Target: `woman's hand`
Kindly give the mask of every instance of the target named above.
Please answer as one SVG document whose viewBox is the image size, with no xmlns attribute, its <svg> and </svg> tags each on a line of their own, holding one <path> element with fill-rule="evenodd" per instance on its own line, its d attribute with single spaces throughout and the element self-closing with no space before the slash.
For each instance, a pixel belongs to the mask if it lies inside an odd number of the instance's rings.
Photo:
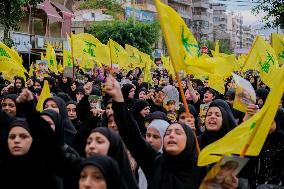
<svg viewBox="0 0 284 189">
<path fill-rule="evenodd" d="M 105 90 L 107 94 L 111 96 L 114 101 L 119 102 L 124 102 L 124 100 L 120 85 L 116 79 L 114 77 L 110 76 L 108 77 L 107 78 L 105 84 Z"/>
<path fill-rule="evenodd" d="M 19 103 L 25 102 L 28 101 L 32 101 L 33 99 L 33 95 L 31 91 L 25 88 L 24 88 L 18 97 L 17 96 L 16 102 Z"/>
</svg>

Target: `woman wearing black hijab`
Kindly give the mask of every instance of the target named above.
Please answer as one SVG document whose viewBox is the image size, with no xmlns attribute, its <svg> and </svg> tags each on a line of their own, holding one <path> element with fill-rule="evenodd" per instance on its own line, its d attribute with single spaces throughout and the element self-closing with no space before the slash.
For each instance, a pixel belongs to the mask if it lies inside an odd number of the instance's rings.
<svg viewBox="0 0 284 189">
<path fill-rule="evenodd" d="M 196 153 L 194 136 L 192 130 L 188 127 L 182 124 L 177 123 L 171 124 L 168 128 L 164 137 L 164 144 L 163 155 L 151 147 L 143 138 L 140 133 L 136 122 L 131 115 L 130 115 L 125 103 L 123 97 L 119 84 L 113 77 L 108 77 L 106 84 L 106 91 L 113 99 L 113 108 L 115 117 L 119 130 L 119 132 L 131 154 L 142 169 L 147 179 L 149 189 L 172 189 L 176 188 L 181 189 L 197 189 L 201 181 L 200 178 L 200 171 L 197 165 L 197 155 Z"/>
<path fill-rule="evenodd" d="M 133 85 L 131 84 L 124 84 L 121 89 L 122 91 L 123 96 L 128 109 L 132 109 L 134 102 L 135 89 Z"/>
<path fill-rule="evenodd" d="M 262 107 L 264 104 L 266 100 L 269 93 L 270 92 L 266 89 L 264 88 L 260 88 L 256 90 L 256 94 L 257 100 L 256 104 L 260 107 L 258 108 L 262 108 Z"/>
<path fill-rule="evenodd" d="M 55 156 L 54 149 L 56 151 L 53 138 L 51 128 L 45 125 L 43 121 L 38 120 L 37 124 L 31 121 L 31 125 L 24 120 L 18 119 L 11 123 L 7 134 L 4 139 L 6 143 L 5 148 L 3 150 L 5 155 L 1 158 L 0 169 L 1 188 L 11 188 L 9 189 L 27 188 L 31 189 L 42 188 L 50 189 L 51 188 L 59 188 L 59 184 L 55 174 L 54 175 L 53 169 L 55 165 L 53 156 Z"/>
<path fill-rule="evenodd" d="M 216 104 L 211 103 L 207 111 L 205 118 L 205 130 L 203 134 L 198 137 L 200 146 L 201 150 L 202 149 L 208 145 L 220 139 L 224 136 L 229 132 L 231 127 L 229 123 L 229 117 L 227 112 L 223 107 Z"/>
<path fill-rule="evenodd" d="M 139 100 L 135 101 L 135 102 L 133 106 L 132 113 L 132 114 L 137 123 L 137 124 L 142 135 L 143 136 L 145 137 L 146 135 L 146 130 L 147 130 L 145 126 L 145 116 L 147 116 L 150 112 L 150 106 L 148 102 L 144 100 Z"/>
<path fill-rule="evenodd" d="M 194 119 L 194 129 L 197 136 L 201 135 L 201 131 L 200 128 L 198 115 L 193 105 L 189 104 L 188 105 L 189 111 L 190 113 L 193 117 L 188 120 L 190 123 L 190 119 Z M 184 106 L 181 106 L 178 111 L 178 121 L 183 123 L 186 124 L 187 116 L 186 111 Z M 192 126 L 190 125 L 189 125 L 187 126 Z M 188 124 L 190 124 L 189 122 Z"/>
<path fill-rule="evenodd" d="M 89 157 L 82 161 L 79 167 L 80 176 L 79 183 L 79 189 L 124 189 L 123 185 L 122 185 L 120 172 L 116 162 L 111 158 L 107 156 L 95 155 L 96 156 Z M 94 180 L 93 175 L 99 175 L 99 177 L 95 179 Z"/>
<path fill-rule="evenodd" d="M 87 140 L 87 144 L 85 150 L 87 158 L 88 157 L 90 157 L 95 154 L 106 155 L 113 158 L 117 163 L 121 171 L 122 179 L 123 185 L 124 183 L 124 188 L 128 188 L 133 189 L 137 188 L 138 189 L 138 186 L 136 182 L 130 166 L 129 160 L 122 140 L 119 135 L 110 129 L 105 127 L 98 127 L 91 131 L 91 132 Z M 105 148 L 103 149 L 99 147 L 98 146 L 99 141 L 101 147 L 103 142 L 109 143 L 109 145 L 108 149 Z M 107 141 L 103 140 L 103 136 L 105 137 Z M 97 140 L 99 140 L 98 144 L 96 139 Z M 101 134 L 102 135 L 97 135 L 97 134 Z M 102 137 L 99 139 L 97 138 Z M 106 154 L 102 154 L 105 153 L 106 151 Z"/>
<path fill-rule="evenodd" d="M 73 141 L 75 135 L 77 131 L 76 130 L 68 116 L 68 115 L 65 102 L 60 98 L 55 96 L 45 100 L 43 104 L 44 109 L 52 109 L 58 112 L 61 116 L 63 121 L 63 125 L 65 133 L 66 139 L 65 137 L 65 142 L 69 145 L 71 145 Z"/>
</svg>

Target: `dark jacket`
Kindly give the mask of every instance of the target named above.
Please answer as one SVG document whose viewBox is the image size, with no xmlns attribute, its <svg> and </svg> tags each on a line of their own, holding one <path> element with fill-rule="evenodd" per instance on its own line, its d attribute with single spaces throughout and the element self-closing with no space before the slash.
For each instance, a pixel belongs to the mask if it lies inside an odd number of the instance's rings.
<svg viewBox="0 0 284 189">
<path fill-rule="evenodd" d="M 195 144 L 194 137 L 193 133 L 189 127 L 183 125 L 187 138 L 186 146 L 183 152 L 176 156 L 170 156 L 165 150 L 162 154 L 153 149 L 143 138 L 140 133 L 136 123 L 132 116 L 130 115 L 125 103 L 113 102 L 114 117 L 119 129 L 119 132 L 128 149 L 138 164 L 142 169 L 147 179 L 149 189 L 172 189 L 176 188 L 183 189 L 189 188 L 193 189 L 198 188 L 201 181 L 199 179 L 199 169 L 196 164 L 197 158 L 195 148 Z"/>
</svg>

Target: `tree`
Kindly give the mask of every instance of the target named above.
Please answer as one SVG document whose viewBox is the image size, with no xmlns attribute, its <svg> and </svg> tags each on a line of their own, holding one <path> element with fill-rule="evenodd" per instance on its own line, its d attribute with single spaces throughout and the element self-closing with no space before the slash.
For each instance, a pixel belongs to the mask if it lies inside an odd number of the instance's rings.
<svg viewBox="0 0 284 189">
<path fill-rule="evenodd" d="M 231 54 L 233 53 L 232 49 L 230 47 L 230 43 L 228 39 L 220 39 L 219 42 L 219 47 L 220 53 Z M 208 51 L 209 49 L 208 54 L 212 56 L 210 49 L 211 50 L 215 50 L 215 42 L 213 41 L 207 41 L 206 40 L 205 45 L 208 49 Z"/>
<path fill-rule="evenodd" d="M 22 19 L 25 15 L 25 12 L 23 11 L 23 7 L 28 7 L 28 5 L 33 6 L 34 6 L 43 1 L 44 0 L 4 0 L 0 2 L 0 24 L 3 25 L 4 29 L 4 35 L 3 42 L 9 46 L 11 46 L 12 42 L 8 35 L 9 30 L 17 30 L 18 28 L 18 24 Z"/>
<path fill-rule="evenodd" d="M 124 10 L 122 6 L 117 2 L 113 0 L 87 0 L 80 4 L 79 9 L 104 9 L 106 14 L 108 14 L 114 17 L 114 18 L 118 18 L 118 16 L 124 13 Z"/>
<path fill-rule="evenodd" d="M 131 45 L 148 54 L 151 54 L 153 50 L 153 45 L 158 41 L 159 37 L 159 24 L 156 22 L 136 22 L 132 19 L 125 21 L 121 21 L 117 20 L 113 21 L 105 21 L 94 23 L 91 27 L 88 33 L 92 34 L 102 42 L 106 44 L 110 38 L 117 42 L 123 46 L 127 44 Z"/>
<path fill-rule="evenodd" d="M 279 26 L 282 29 L 284 29 L 284 1 L 282 0 L 252 0 L 253 3 L 255 3 L 254 8 L 253 6 L 252 13 L 254 13 L 256 15 L 263 11 L 266 14 L 262 19 L 264 23 L 266 28 L 275 28 Z"/>
</svg>

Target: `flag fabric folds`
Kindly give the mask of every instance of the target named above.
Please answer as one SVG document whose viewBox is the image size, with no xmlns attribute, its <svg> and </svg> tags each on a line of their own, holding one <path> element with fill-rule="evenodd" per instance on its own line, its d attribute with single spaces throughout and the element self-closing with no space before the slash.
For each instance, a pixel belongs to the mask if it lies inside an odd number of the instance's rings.
<svg viewBox="0 0 284 189">
<path fill-rule="evenodd" d="M 46 99 L 51 97 L 51 95 L 48 81 L 46 80 L 45 79 L 44 83 L 41 94 L 40 94 L 36 108 L 36 110 L 41 112 L 42 110 L 43 112 L 43 104 Z"/>
<path fill-rule="evenodd" d="M 274 85 L 270 92 L 264 105 L 255 115 L 235 128 L 222 138 L 204 148 L 199 155 L 198 162 L 198 166 L 204 166 L 218 161 L 221 159 L 221 155 L 236 154 L 241 154 L 245 146 L 248 145 L 248 149 L 244 155 L 255 156 L 259 155 L 260 152 L 265 141 L 277 111 L 280 100 L 284 91 L 284 69 L 282 68 L 279 72 L 279 79 L 274 82 Z"/>
<path fill-rule="evenodd" d="M 282 34 L 272 33 L 271 36 L 271 40 L 273 49 L 274 49 L 280 65 L 282 65 L 284 62 L 284 34 Z"/>
<path fill-rule="evenodd" d="M 199 56 L 200 50 L 197 42 L 185 23 L 183 19 L 180 17 L 178 13 L 168 6 L 162 3 L 158 0 L 155 0 L 156 7 L 158 14 L 161 27 L 166 44 L 169 51 L 170 56 L 176 72 L 183 70 L 186 66 L 187 61 L 191 59 Z"/>
<path fill-rule="evenodd" d="M 247 57 L 243 70 L 244 71 L 251 69 L 259 71 L 261 79 L 265 84 L 271 88 L 272 88 L 274 82 L 277 80 L 279 68 L 277 57 L 274 50 L 262 37 L 258 36 L 257 36 Z"/>
<path fill-rule="evenodd" d="M 48 62 L 48 66 L 49 70 L 50 70 L 56 74 L 58 74 L 57 64 L 56 55 L 56 54 L 51 44 L 48 43 L 47 46 L 46 50 L 46 54 L 45 58 Z"/>
</svg>

